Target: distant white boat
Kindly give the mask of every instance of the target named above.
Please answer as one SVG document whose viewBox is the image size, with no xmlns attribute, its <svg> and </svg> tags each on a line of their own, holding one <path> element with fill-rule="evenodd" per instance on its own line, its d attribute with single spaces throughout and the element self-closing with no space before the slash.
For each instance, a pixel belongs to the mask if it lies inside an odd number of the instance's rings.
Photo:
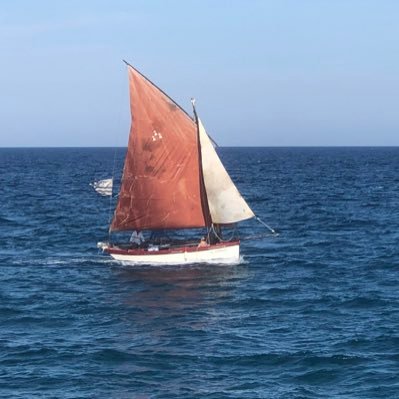
<svg viewBox="0 0 399 399">
<path fill-rule="evenodd" d="M 90 184 L 95 190 L 95 191 L 101 195 L 106 196 L 112 196 L 113 180 L 111 177 L 110 179 L 106 179 L 97 181 Z"/>
</svg>

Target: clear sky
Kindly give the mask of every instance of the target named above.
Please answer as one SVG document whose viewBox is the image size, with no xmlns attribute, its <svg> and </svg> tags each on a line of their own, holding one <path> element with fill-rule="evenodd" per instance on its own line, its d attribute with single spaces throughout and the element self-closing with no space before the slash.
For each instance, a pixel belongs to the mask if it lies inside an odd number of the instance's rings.
<svg viewBox="0 0 399 399">
<path fill-rule="evenodd" d="M 198 112 L 208 131 L 220 145 L 284 146 L 333 145 L 399 145 L 399 0 L 291 0 L 256 1 L 188 0 L 183 1 L 153 0 L 70 0 L 66 1 L 42 0 L 3 0 L 0 9 L 0 146 L 126 146 L 130 124 L 126 67 L 121 60 L 126 59 L 162 88 L 186 109 L 190 110 L 190 97 L 196 96 Z"/>
</svg>

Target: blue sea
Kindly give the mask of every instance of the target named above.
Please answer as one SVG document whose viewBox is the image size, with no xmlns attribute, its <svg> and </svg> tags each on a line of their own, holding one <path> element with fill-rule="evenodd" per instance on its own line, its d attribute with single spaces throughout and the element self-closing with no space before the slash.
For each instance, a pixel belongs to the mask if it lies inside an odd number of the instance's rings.
<svg viewBox="0 0 399 399">
<path fill-rule="evenodd" d="M 108 198 L 99 196 L 89 184 L 95 180 L 120 175 L 125 152 L 123 148 L 3 149 L 0 156 L 0 398 L 390 398 L 399 398 L 399 148 L 219 148 L 220 155 L 228 171 L 256 214 L 279 232 L 279 236 L 242 242 L 243 261 L 237 266 L 205 265 L 162 267 L 125 267 L 98 252 L 96 242 L 107 239 L 109 218 L 114 206 Z M 253 220 L 242 224 L 241 236 L 266 233 L 262 225 Z"/>
</svg>

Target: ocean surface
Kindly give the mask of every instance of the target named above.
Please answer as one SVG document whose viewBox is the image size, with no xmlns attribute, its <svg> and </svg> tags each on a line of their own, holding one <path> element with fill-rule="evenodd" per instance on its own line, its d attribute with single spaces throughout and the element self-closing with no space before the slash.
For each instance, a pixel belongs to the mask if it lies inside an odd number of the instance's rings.
<svg viewBox="0 0 399 399">
<path fill-rule="evenodd" d="M 220 155 L 233 179 L 257 215 L 279 232 L 280 236 L 242 242 L 243 261 L 237 266 L 205 265 L 162 267 L 135 267 L 123 266 L 98 252 L 96 242 L 107 238 L 110 209 L 109 198 L 99 196 L 88 183 L 110 177 L 113 169 L 120 176 L 125 149 L 0 149 L 0 398 L 359 398 L 399 398 L 399 148 L 220 148 Z M 265 232 L 264 227 L 254 220 L 242 225 L 241 233 L 244 237 Z"/>
</svg>

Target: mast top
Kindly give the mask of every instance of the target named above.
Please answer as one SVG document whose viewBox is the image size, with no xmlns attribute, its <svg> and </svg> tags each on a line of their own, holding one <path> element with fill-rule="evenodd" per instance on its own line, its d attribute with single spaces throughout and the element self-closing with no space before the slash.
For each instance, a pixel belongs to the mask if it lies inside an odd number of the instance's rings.
<svg viewBox="0 0 399 399">
<path fill-rule="evenodd" d="M 195 98 L 191 98 L 191 102 L 193 110 L 194 115 L 194 119 L 196 123 L 197 125 L 198 123 L 198 118 L 195 106 L 195 102 L 196 102 Z"/>
</svg>

